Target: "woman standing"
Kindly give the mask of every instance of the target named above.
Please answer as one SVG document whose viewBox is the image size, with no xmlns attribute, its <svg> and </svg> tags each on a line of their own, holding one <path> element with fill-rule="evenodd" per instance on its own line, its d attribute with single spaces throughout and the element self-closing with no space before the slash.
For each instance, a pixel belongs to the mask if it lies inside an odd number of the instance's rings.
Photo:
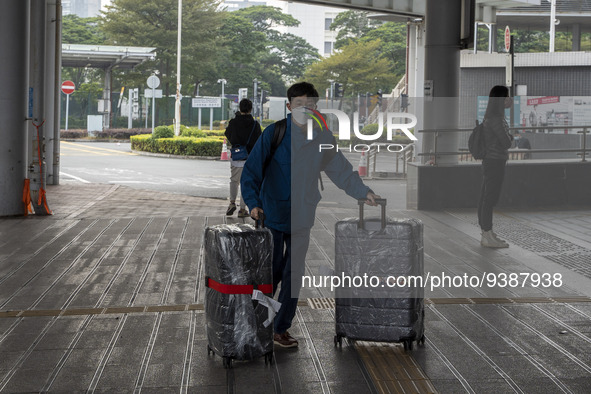
<svg viewBox="0 0 591 394">
<path fill-rule="evenodd" d="M 498 238 L 492 230 L 493 209 L 499 199 L 505 173 L 505 166 L 508 159 L 508 150 L 511 146 L 513 137 L 509 134 L 509 127 L 505 119 L 505 109 L 511 107 L 513 101 L 509 94 L 509 89 L 504 86 L 495 86 L 490 90 L 489 100 L 484 119 L 484 136 L 486 151 L 482 164 L 483 179 L 478 207 L 478 219 L 482 232 L 481 245 L 490 248 L 505 248 L 509 246 L 507 242 Z"/>
<path fill-rule="evenodd" d="M 237 159 L 238 154 L 232 155 L 231 160 L 230 197 L 230 203 L 226 212 L 226 216 L 232 216 L 236 208 L 236 200 L 242 172 L 247 156 L 250 152 L 261 134 L 261 126 L 251 115 L 253 105 L 251 101 L 245 98 L 240 101 L 239 106 L 240 111 L 229 123 L 226 129 L 225 134 L 232 147 L 231 151 L 235 151 L 235 148 L 239 147 L 246 150 L 246 155 Z M 238 217 L 249 217 L 243 197 L 240 202 L 240 208 L 238 212 Z"/>
</svg>

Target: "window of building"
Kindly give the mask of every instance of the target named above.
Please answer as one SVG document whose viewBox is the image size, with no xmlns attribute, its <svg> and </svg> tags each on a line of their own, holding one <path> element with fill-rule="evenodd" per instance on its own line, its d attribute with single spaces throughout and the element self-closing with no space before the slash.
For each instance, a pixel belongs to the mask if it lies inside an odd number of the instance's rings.
<svg viewBox="0 0 591 394">
<path fill-rule="evenodd" d="M 325 30 L 328 31 L 330 30 L 330 27 L 333 21 L 333 18 L 325 18 Z"/>
<path fill-rule="evenodd" d="M 333 42 L 329 42 L 327 40 L 324 44 L 324 53 L 327 54 L 331 54 L 332 52 L 333 46 Z"/>
</svg>

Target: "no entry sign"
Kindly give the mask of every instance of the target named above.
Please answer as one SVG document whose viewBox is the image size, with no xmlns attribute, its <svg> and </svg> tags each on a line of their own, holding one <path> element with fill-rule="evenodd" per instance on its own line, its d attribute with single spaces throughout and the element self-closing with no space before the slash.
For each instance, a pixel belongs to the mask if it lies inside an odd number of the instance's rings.
<svg viewBox="0 0 591 394">
<path fill-rule="evenodd" d="M 510 31 L 509 26 L 506 26 L 505 30 L 504 39 L 506 52 L 508 52 L 510 51 L 511 41 L 511 35 Z"/>
<path fill-rule="evenodd" d="M 71 81 L 67 80 L 69 81 L 64 81 L 61 86 L 61 89 L 64 94 L 68 95 L 74 92 L 75 90 L 75 84 Z"/>
</svg>

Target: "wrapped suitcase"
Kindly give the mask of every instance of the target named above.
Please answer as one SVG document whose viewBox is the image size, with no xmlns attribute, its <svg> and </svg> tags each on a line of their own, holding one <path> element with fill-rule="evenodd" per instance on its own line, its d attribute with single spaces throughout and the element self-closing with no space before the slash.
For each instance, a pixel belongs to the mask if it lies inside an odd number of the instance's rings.
<svg viewBox="0 0 591 394">
<path fill-rule="evenodd" d="M 222 357 L 224 368 L 230 368 L 233 360 L 249 360 L 265 356 L 265 363 L 273 361 L 273 327 L 269 312 L 267 297 L 260 297 L 263 301 L 255 301 L 253 294 L 257 290 L 270 297 L 272 296 L 272 256 L 273 244 L 271 231 L 264 228 L 256 228 L 249 224 L 225 224 L 206 227 L 204 237 L 205 303 L 206 331 L 208 342 L 208 355 L 212 352 Z"/>
<path fill-rule="evenodd" d="M 335 307 L 336 328 L 335 345 L 342 345 L 342 337 L 360 340 L 384 342 L 403 342 L 405 350 L 412 350 L 413 341 L 424 344 L 424 287 L 418 286 L 388 287 L 388 278 L 411 277 L 423 276 L 423 225 L 419 220 L 411 219 L 396 220 L 385 217 L 386 200 L 380 198 L 381 218 L 364 219 L 363 201 L 359 201 L 360 211 L 360 219 L 347 219 L 337 222 L 335 226 L 335 275 L 341 276 L 374 278 L 370 286 L 358 288 L 352 287 L 340 287 L 335 289 Z"/>
</svg>

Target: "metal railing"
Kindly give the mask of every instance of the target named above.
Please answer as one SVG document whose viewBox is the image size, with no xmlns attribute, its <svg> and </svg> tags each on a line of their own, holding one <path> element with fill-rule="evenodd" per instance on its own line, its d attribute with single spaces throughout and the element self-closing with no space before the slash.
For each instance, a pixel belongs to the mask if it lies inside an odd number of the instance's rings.
<svg viewBox="0 0 591 394">
<path fill-rule="evenodd" d="M 407 162 L 414 160 L 414 150 L 415 146 L 414 143 L 406 145 L 399 151 L 393 152 L 387 151 L 387 148 L 392 144 L 384 143 L 372 143 L 369 147 L 367 154 L 368 156 L 368 177 L 371 177 L 376 174 L 377 158 L 379 153 L 383 152 L 394 153 L 395 157 L 394 173 L 406 177 L 407 169 Z M 379 149 L 383 147 L 386 149 Z"/>
<path fill-rule="evenodd" d="M 575 153 L 581 156 L 581 162 L 586 162 L 586 156 L 587 152 L 591 152 L 591 149 L 587 149 L 586 144 L 586 137 L 587 133 L 591 132 L 591 125 L 585 126 L 550 126 L 538 127 L 515 127 L 509 128 L 509 132 L 516 131 L 521 132 L 528 131 L 553 130 L 557 129 L 564 130 L 581 130 L 576 133 L 582 135 L 581 149 L 510 149 L 509 153 L 514 155 L 515 159 L 519 159 L 521 153 Z M 427 156 L 431 157 L 430 164 L 437 165 L 437 161 L 440 156 L 452 156 L 454 155 L 462 157 L 471 156 L 467 150 L 461 150 L 453 152 L 438 152 L 438 139 L 441 133 L 472 132 L 473 129 L 464 128 L 462 129 L 433 129 L 419 130 L 420 133 L 434 133 L 434 142 L 433 151 L 420 153 L 417 156 Z"/>
</svg>

